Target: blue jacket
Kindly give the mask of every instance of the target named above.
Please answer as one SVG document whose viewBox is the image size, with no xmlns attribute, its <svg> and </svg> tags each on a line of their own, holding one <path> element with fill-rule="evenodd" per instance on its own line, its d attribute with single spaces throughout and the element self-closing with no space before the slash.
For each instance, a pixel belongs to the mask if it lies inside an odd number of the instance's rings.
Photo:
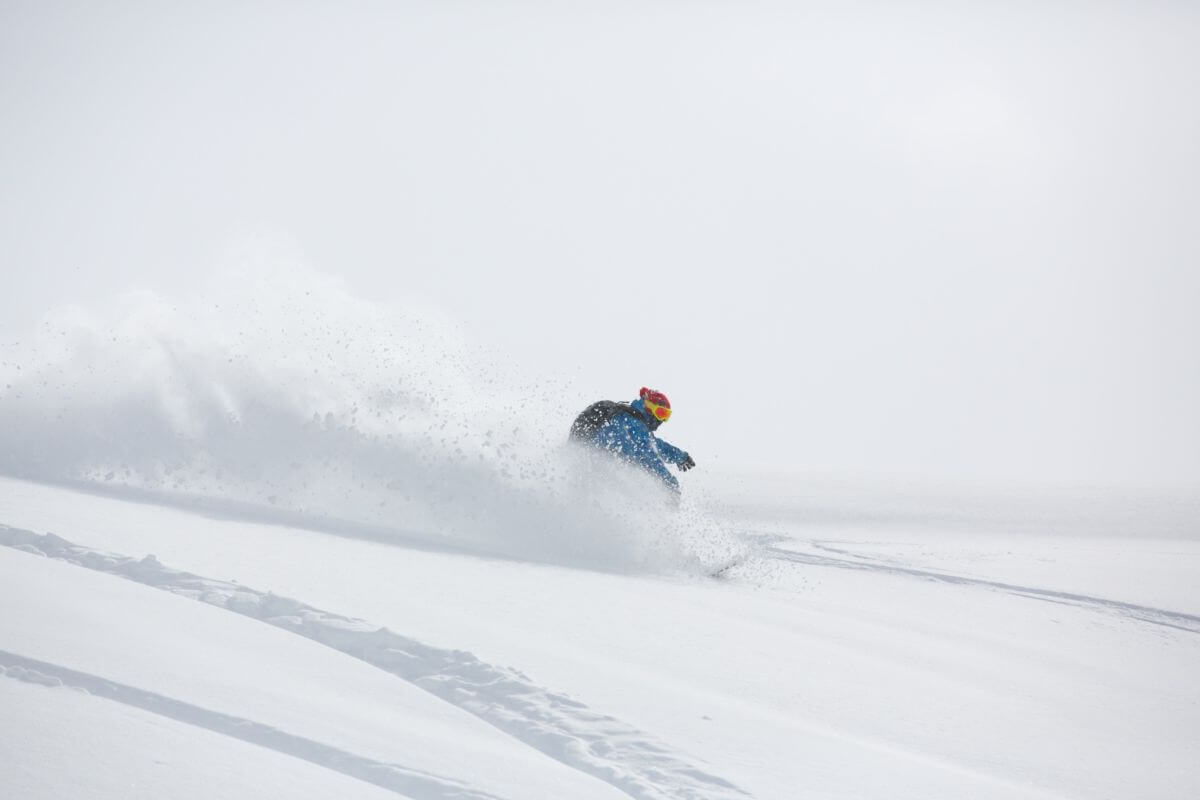
<svg viewBox="0 0 1200 800">
<path fill-rule="evenodd" d="M 593 441 L 594 445 L 613 453 L 619 457 L 637 465 L 656 475 L 674 490 L 680 489 L 678 479 L 668 471 L 666 464 L 678 465 L 689 459 L 686 452 L 656 437 L 651 429 L 651 417 L 645 409 L 643 401 L 639 398 L 629 404 L 636 414 L 621 413 L 617 414 L 597 430 Z"/>
</svg>

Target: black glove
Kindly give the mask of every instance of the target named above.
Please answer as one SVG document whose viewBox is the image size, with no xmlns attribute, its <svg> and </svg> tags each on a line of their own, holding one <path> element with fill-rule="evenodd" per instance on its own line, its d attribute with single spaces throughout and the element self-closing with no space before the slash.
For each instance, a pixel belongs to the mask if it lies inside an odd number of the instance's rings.
<svg viewBox="0 0 1200 800">
<path fill-rule="evenodd" d="M 683 462 L 679 463 L 678 467 L 681 472 L 685 472 L 690 469 L 696 466 L 695 462 L 689 454 L 685 453 Z"/>
</svg>

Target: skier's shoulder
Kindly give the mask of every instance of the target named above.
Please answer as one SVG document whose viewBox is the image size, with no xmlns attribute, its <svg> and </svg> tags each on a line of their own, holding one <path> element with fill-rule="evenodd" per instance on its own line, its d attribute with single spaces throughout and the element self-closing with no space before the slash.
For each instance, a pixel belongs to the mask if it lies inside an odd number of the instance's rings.
<svg viewBox="0 0 1200 800">
<path fill-rule="evenodd" d="M 628 403 L 608 400 L 601 400 L 593 403 L 586 408 L 576 418 L 572 426 L 572 437 L 580 439 L 587 439 L 617 421 L 624 421 L 638 418 L 637 413 Z"/>
<path fill-rule="evenodd" d="M 619 402 L 604 422 L 603 427 L 620 429 L 640 433 L 644 431 L 647 435 L 651 435 L 642 416 L 627 403 Z"/>
</svg>

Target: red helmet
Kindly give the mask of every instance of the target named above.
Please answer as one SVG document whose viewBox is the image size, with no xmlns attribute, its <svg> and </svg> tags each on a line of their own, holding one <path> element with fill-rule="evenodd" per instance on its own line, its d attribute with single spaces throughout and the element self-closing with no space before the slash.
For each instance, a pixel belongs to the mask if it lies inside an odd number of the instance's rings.
<svg viewBox="0 0 1200 800">
<path fill-rule="evenodd" d="M 642 387 L 639 394 L 648 413 L 660 422 L 666 421 L 671 416 L 671 409 L 670 402 L 666 395 L 661 392 L 644 387 Z"/>
</svg>

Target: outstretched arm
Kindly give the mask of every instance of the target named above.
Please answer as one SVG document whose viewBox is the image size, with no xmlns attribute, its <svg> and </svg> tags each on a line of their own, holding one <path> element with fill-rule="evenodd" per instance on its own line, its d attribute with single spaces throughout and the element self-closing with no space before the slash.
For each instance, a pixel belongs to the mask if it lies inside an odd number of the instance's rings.
<svg viewBox="0 0 1200 800">
<path fill-rule="evenodd" d="M 654 437 L 655 443 L 663 459 L 667 462 L 675 465 L 685 471 L 696 464 L 687 452 L 661 439 Z"/>
<path fill-rule="evenodd" d="M 678 480 L 670 473 L 665 465 L 661 452 L 656 447 L 657 443 L 643 423 L 623 415 L 602 427 L 597 437 L 597 444 L 624 459 L 640 466 L 656 475 L 672 488 L 678 489 Z"/>
</svg>

